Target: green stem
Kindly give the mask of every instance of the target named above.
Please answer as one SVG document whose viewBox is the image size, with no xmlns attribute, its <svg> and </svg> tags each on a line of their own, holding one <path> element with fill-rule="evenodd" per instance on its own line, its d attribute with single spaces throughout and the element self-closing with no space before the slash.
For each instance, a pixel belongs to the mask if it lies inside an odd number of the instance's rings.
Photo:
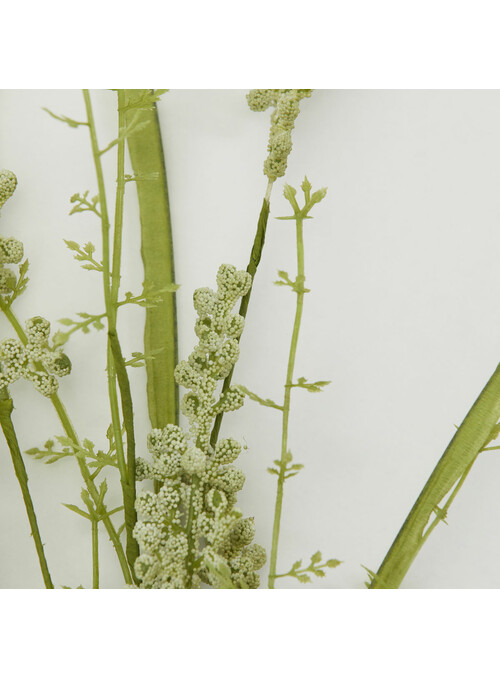
<svg viewBox="0 0 500 678">
<path fill-rule="evenodd" d="M 124 108 L 125 102 L 124 90 L 117 90 L 118 108 L 118 125 L 119 131 L 117 147 L 117 183 L 115 205 L 115 212 L 113 242 L 113 253 L 110 298 L 110 310 L 112 314 L 112 328 L 116 330 L 116 321 L 118 298 L 121 276 L 122 233 L 123 231 L 123 212 L 125 188 L 125 146 L 126 124 L 126 116 Z"/>
<path fill-rule="evenodd" d="M 104 516 L 103 521 L 111 541 L 115 549 L 121 567 L 125 582 L 132 585 L 132 579 L 125 554 L 120 539 L 112 522 L 110 516 Z M 54 393 L 50 398 L 66 434 L 78 448 L 81 445 L 72 423 L 62 402 L 58 394 Z M 75 455 L 83 479 L 91 497 L 96 505 L 100 500 L 99 493 L 91 476 L 91 474 L 84 460 L 77 455 Z M 0 308 L 7 318 L 23 344 L 27 345 L 27 337 L 15 315 L 9 307 L 8 309 L 0 298 Z"/>
<path fill-rule="evenodd" d="M 156 106 L 127 114 L 128 121 L 136 120 L 139 130 L 126 139 L 134 174 L 140 209 L 141 233 L 141 251 L 144 268 L 144 281 L 155 290 L 162 290 L 172 285 L 175 281 L 172 232 L 166 172 L 160 126 Z M 178 389 L 174 376 L 174 370 L 178 361 L 176 308 L 176 293 L 164 292 L 160 303 L 146 309 L 144 340 L 144 354 L 155 355 L 155 359 L 146 361 L 148 410 L 152 428 L 163 428 L 169 423 L 178 425 L 179 417 Z M 127 100 L 141 95 L 145 90 L 124 90 Z"/>
<path fill-rule="evenodd" d="M 110 518 L 107 514 L 101 519 L 108 533 L 110 539 L 115 549 L 121 567 L 125 582 L 130 585 L 133 581 L 125 553 L 118 534 Z M 66 434 L 76 446 L 81 446 L 79 439 L 66 411 L 66 410 L 57 393 L 51 396 L 51 400 L 55 408 Z M 90 495 L 96 506 L 100 500 L 99 493 L 91 476 L 91 474 L 84 460 L 76 455 L 77 462 L 82 476 Z"/>
<path fill-rule="evenodd" d="M 35 545 L 45 586 L 48 590 L 54 588 L 50 575 L 39 530 L 35 512 L 28 485 L 28 477 L 18 442 L 14 426 L 11 417 L 13 409 L 13 400 L 8 396 L 6 388 L 0 392 L 0 425 L 9 448 L 16 476 L 19 483 L 27 513 L 32 535 Z"/>
<path fill-rule="evenodd" d="M 126 120 L 123 89 L 118 92 L 119 128 L 117 147 L 117 184 L 113 248 L 113 267 L 110 271 L 110 225 L 101 158 L 102 153 L 99 148 L 95 123 L 90 97 L 88 90 L 83 90 L 92 150 L 98 186 L 101 220 L 103 259 L 103 281 L 104 297 L 108 327 L 107 372 L 111 416 L 124 503 L 128 560 L 132 571 L 135 560 L 139 552 L 137 543 L 133 535 L 133 529 L 136 521 L 135 500 L 135 440 L 133 430 L 133 420 L 132 401 L 129 382 L 116 330 L 116 323 L 120 277 L 123 218 L 123 205 L 125 181 L 124 169 Z M 127 462 L 124 453 L 121 422 L 117 389 L 117 370 L 120 374 L 119 384 L 122 402 L 126 402 L 127 406 L 123 413 L 127 437 Z M 116 366 L 115 358 L 122 362 Z"/>
<path fill-rule="evenodd" d="M 127 539 L 127 558 L 132 568 L 135 561 L 139 554 L 138 544 L 133 535 L 133 530 L 137 520 L 137 514 L 135 509 L 136 493 L 135 474 L 135 435 L 133 423 L 133 405 L 129 380 L 124 358 L 122 354 L 116 331 L 109 331 L 108 335 L 120 391 L 124 424 L 127 441 L 127 468 L 128 482 L 122 485 L 125 506 L 129 507 L 125 512 L 125 520 Z"/>
<path fill-rule="evenodd" d="M 250 256 L 249 263 L 246 270 L 252 277 L 252 286 L 246 295 L 242 298 L 240 306 L 239 313 L 244 319 L 246 317 L 255 275 L 260 262 L 264 245 L 270 208 L 270 199 L 274 180 L 269 179 L 265 195 L 260 213 L 256 232 Z M 220 412 L 216 417 L 210 440 L 210 444 L 214 447 L 218 439 L 224 413 Z M 226 392 L 231 384 L 234 367 L 223 382 L 222 393 Z"/>
<path fill-rule="evenodd" d="M 93 573 L 93 589 L 99 589 L 99 558 L 98 535 L 98 520 L 92 519 L 92 551 Z"/>
<path fill-rule="evenodd" d="M 495 371 L 456 432 L 424 487 L 371 583 L 370 588 L 398 588 L 429 535 L 439 520 L 435 520 L 425 532 L 430 518 L 442 500 L 458 482 L 448 502 L 452 501 L 458 492 L 477 457 L 491 437 L 491 433 L 500 417 L 500 364 Z"/>
<path fill-rule="evenodd" d="M 293 376 L 300 329 L 303 310 L 305 273 L 304 260 L 303 227 L 303 216 L 296 213 L 297 269 L 298 273 L 296 281 L 298 285 L 296 292 L 297 296 L 296 309 L 289 355 L 284 396 L 282 423 L 282 434 L 280 468 L 277 484 L 277 491 L 274 516 L 271 553 L 270 560 L 270 569 L 268 583 L 269 588 L 274 588 L 275 582 L 280 528 L 285 478 L 287 462 L 288 442 L 288 434 L 291 394 L 291 390 L 293 386 Z"/>
</svg>

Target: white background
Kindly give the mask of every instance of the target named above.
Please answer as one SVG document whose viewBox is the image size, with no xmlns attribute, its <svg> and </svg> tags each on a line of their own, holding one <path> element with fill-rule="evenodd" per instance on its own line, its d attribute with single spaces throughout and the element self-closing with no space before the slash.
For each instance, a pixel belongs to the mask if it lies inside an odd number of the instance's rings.
<svg viewBox="0 0 500 678">
<path fill-rule="evenodd" d="M 298 187 L 306 173 L 315 188 L 329 186 L 328 196 L 314 211 L 305 231 L 307 294 L 295 376 L 333 380 L 323 394 L 293 393 L 290 444 L 295 460 L 306 468 L 286 484 L 278 570 L 319 550 L 344 563 L 311 586 L 330 588 L 362 588 L 367 576 L 360 565 L 376 570 L 422 487 L 459 424 L 498 363 L 500 345 L 498 252 L 500 248 L 500 93 L 496 91 L 317 91 L 301 105 L 286 181 Z M 243 90 L 172 90 L 159 105 L 169 183 L 178 283 L 180 357 L 186 357 L 194 344 L 192 292 L 198 286 L 213 286 L 217 268 L 223 261 L 245 269 L 266 184 L 263 170 L 270 115 L 249 111 Z M 50 118 L 41 107 L 84 120 L 83 100 L 80 91 L 0 91 L 0 166 L 16 171 L 20 187 L 2 211 L 1 234 L 22 239 L 31 264 L 29 289 L 15 305 L 21 319 L 40 314 L 55 322 L 79 311 L 102 312 L 102 285 L 98 274 L 80 270 L 61 239 L 100 242 L 98 220 L 87 215 L 68 216 L 73 192 L 97 192 L 86 128 L 74 130 Z M 498 532 L 500 457 L 492 453 L 479 459 L 450 511 L 448 523 L 437 528 L 404 581 L 403 588 L 497 588 L 500 539 Z M 266 247 L 256 278 L 235 379 L 266 398 L 281 399 L 296 296 L 273 284 L 278 268 L 295 275 L 294 224 L 273 219 L 289 213 L 280 180 L 274 188 Z M 81 482 L 75 463 L 69 459 L 50 466 L 26 458 L 32 493 L 51 571 L 57 586 L 91 585 L 90 524 L 61 506 L 61 502 L 78 503 Z M 249 402 L 241 411 L 226 416 L 223 431 L 245 442 L 249 449 L 239 458 L 248 480 L 238 502 L 245 514 L 255 516 L 257 540 L 269 550 L 276 481 L 264 470 L 280 452 L 280 413 Z M 102 446 L 109 421 L 104 364 L 104 333 L 74 336 L 67 349 L 75 367 L 59 389 L 80 434 Z M 0 560 L 0 585 L 5 588 L 38 588 L 42 583 L 23 505 L 6 446 L 0 445 L 0 531 L 8 549 Z M 62 432 L 50 403 L 24 382 L 12 386 L 16 425 L 23 450 Z M 123 290 L 140 291 L 142 277 L 138 213 L 133 184 L 128 184 Z M 102 147 L 115 136 L 115 94 L 98 90 L 93 97 Z M 120 330 L 126 355 L 142 348 L 142 310 L 133 307 L 122 312 Z M 143 370 L 132 371 L 139 455 L 148 430 Z M 112 550 L 102 532 L 102 587 L 119 588 L 122 583 Z M 113 205 L 114 155 L 107 155 L 108 202 Z M 13 334 L 2 320 L 2 337 Z M 287 578 L 279 586 L 296 586 Z"/>
</svg>

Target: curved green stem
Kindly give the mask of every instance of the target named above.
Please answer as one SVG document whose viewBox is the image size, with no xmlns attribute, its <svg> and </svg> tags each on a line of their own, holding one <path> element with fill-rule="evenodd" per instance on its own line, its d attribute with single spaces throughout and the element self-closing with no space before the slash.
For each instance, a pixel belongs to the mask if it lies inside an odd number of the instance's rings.
<svg viewBox="0 0 500 678">
<path fill-rule="evenodd" d="M 6 389 L 2 389 L 0 393 L 0 425 L 9 448 L 16 476 L 19 483 L 27 513 L 32 535 L 36 549 L 45 586 L 48 590 L 54 588 L 49 571 L 39 530 L 35 512 L 28 485 L 28 477 L 18 442 L 14 426 L 11 417 L 13 409 L 13 401 L 8 395 Z"/>
<path fill-rule="evenodd" d="M 462 485 L 477 457 L 491 438 L 492 431 L 500 418 L 500 364 L 495 371 L 456 432 L 424 487 L 371 583 L 369 588 L 398 588 L 428 537 L 439 521 Z M 453 491 L 444 509 L 439 509 L 439 504 L 453 488 Z M 434 511 L 438 515 L 427 529 L 428 522 Z"/>
<path fill-rule="evenodd" d="M 304 260 L 303 227 L 303 218 L 300 214 L 296 214 L 297 268 L 298 272 L 296 281 L 297 285 L 296 292 L 297 296 L 295 316 L 291 340 L 284 393 L 284 397 L 282 421 L 282 433 L 280 467 L 277 485 L 277 491 L 274 516 L 270 562 L 270 567 L 268 583 L 269 588 L 274 588 L 275 582 L 280 528 L 288 449 L 288 434 L 291 394 L 291 390 L 293 386 L 293 376 L 300 329 L 303 310 L 305 273 Z"/>
</svg>

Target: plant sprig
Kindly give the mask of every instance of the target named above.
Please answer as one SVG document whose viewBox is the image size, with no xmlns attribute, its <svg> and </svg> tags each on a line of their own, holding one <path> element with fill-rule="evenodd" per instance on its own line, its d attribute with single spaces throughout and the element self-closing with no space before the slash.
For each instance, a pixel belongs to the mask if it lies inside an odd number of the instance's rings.
<svg viewBox="0 0 500 678">
<path fill-rule="evenodd" d="M 268 467 L 267 471 L 271 474 L 279 476 L 283 475 L 284 481 L 298 474 L 304 467 L 304 465 L 300 463 L 292 463 L 293 459 L 292 453 L 289 449 L 285 454 L 282 459 L 275 459 L 274 463 L 277 468 L 272 467 Z"/>
<path fill-rule="evenodd" d="M 69 240 L 64 240 L 65 244 L 71 251 L 75 252 L 74 259 L 80 262 L 85 262 L 80 266 L 84 269 L 98 272 L 102 274 L 104 270 L 102 261 L 100 262 L 94 259 L 93 255 L 96 249 L 92 242 L 88 242 L 82 246 L 77 243 L 77 242 Z"/>
<path fill-rule="evenodd" d="M 296 561 L 288 572 L 275 575 L 275 578 L 293 577 L 301 583 L 309 583 L 312 581 L 310 575 L 313 575 L 319 578 L 324 578 L 326 575 L 325 569 L 329 568 L 332 569 L 337 567 L 343 562 L 336 559 L 329 559 L 322 563 L 321 564 L 322 556 L 321 551 L 317 551 L 310 557 L 310 564 L 306 567 L 302 567 L 302 560 Z"/>
<path fill-rule="evenodd" d="M 116 450 L 113 437 L 108 428 L 108 434 L 109 448 L 107 452 L 100 450 L 96 450 L 95 444 L 88 439 L 83 439 L 81 444 L 75 443 L 72 439 L 67 436 L 55 436 L 55 442 L 52 438 L 46 441 L 43 448 L 36 447 L 28 449 L 25 453 L 47 464 L 52 464 L 64 458 L 74 456 L 88 460 L 87 465 L 90 468 L 94 468 L 97 472 L 93 474 L 94 478 L 105 466 L 117 467 Z M 56 450 L 56 441 L 57 441 L 62 448 Z"/>
</svg>

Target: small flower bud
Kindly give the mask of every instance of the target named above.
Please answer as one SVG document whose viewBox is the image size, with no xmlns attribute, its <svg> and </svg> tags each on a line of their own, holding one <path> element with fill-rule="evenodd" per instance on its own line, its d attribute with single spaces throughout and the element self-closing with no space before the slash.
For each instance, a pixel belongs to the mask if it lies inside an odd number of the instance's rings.
<svg viewBox="0 0 500 678">
<path fill-rule="evenodd" d="M 0 210 L 7 200 L 11 197 L 15 190 L 17 185 L 17 177 L 12 171 L 3 169 L 5 170 L 0 170 Z"/>
</svg>

